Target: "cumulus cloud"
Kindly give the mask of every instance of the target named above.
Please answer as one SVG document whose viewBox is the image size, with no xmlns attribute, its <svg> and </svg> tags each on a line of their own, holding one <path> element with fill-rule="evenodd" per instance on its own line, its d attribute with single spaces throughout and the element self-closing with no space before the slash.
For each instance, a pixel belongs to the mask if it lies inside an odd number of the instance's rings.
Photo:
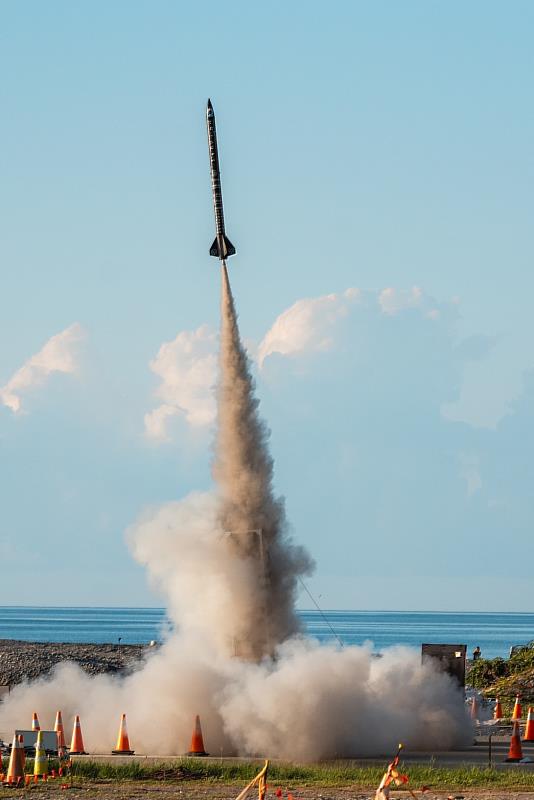
<svg viewBox="0 0 534 800">
<path fill-rule="evenodd" d="M 289 358 L 303 357 L 336 350 L 343 340 L 341 324 L 360 317 L 363 325 L 369 315 L 378 321 L 385 316 L 394 317 L 412 309 L 418 309 L 422 320 L 442 321 L 444 306 L 436 307 L 436 302 L 419 288 L 404 289 L 362 290 L 351 286 L 343 291 L 312 298 L 301 298 L 278 316 L 259 344 L 247 342 L 247 350 L 261 370 L 269 356 L 276 354 Z M 156 357 L 150 364 L 150 368 L 162 380 L 154 395 L 162 402 L 144 416 L 145 433 L 152 441 L 170 441 L 170 423 L 173 418 L 180 417 L 193 427 L 209 426 L 215 419 L 215 399 L 213 389 L 217 376 L 217 336 L 209 326 L 203 325 L 195 331 L 181 331 L 173 341 L 163 343 Z"/>
<path fill-rule="evenodd" d="M 183 417 L 192 427 L 201 427 L 211 424 L 215 417 L 215 400 L 213 389 L 216 379 L 216 334 L 206 324 L 193 331 L 181 331 L 174 340 L 162 344 L 156 356 L 150 363 L 150 369 L 162 380 L 155 393 L 156 398 L 162 402 L 144 417 L 146 436 L 154 440 L 165 441 L 169 438 L 169 422 L 174 417 Z"/>
<path fill-rule="evenodd" d="M 37 354 L 32 356 L 20 367 L 0 390 L 0 402 L 15 413 L 21 412 L 22 408 L 23 396 L 29 391 L 38 386 L 43 385 L 52 373 L 72 374 L 78 370 L 78 345 L 84 335 L 84 331 L 78 323 L 74 323 L 63 331 L 51 337 Z"/>
<path fill-rule="evenodd" d="M 273 325 L 261 342 L 258 349 L 258 362 L 261 367 L 268 356 L 274 353 L 290 356 L 297 354 L 319 352 L 329 350 L 333 345 L 333 327 L 338 320 L 348 314 L 351 305 L 360 299 L 361 291 L 355 288 L 350 288 L 342 293 L 325 295 L 317 298 L 308 298 L 300 299 L 278 316 Z"/>
<path fill-rule="evenodd" d="M 363 290 L 352 287 L 341 293 L 301 299 L 280 314 L 258 347 L 258 363 L 261 368 L 270 354 L 277 353 L 284 356 L 304 355 L 330 350 L 334 347 L 336 339 L 336 329 L 340 321 L 358 309 L 377 309 L 383 314 L 392 317 L 406 311 L 416 309 L 427 319 L 438 322 L 442 317 L 442 310 L 436 306 L 436 302 L 416 286 L 409 289 L 385 288 L 381 290 Z"/>
<path fill-rule="evenodd" d="M 423 302 L 423 292 L 419 287 L 415 286 L 408 290 L 389 287 L 384 289 L 380 292 L 378 300 L 381 308 L 384 313 L 392 315 L 407 309 L 420 307 Z M 437 309 L 433 309 L 426 313 L 432 318 L 431 313 L 435 318 Z"/>
<path fill-rule="evenodd" d="M 168 440 L 168 424 L 171 418 L 180 414 L 180 410 L 175 406 L 163 404 L 144 415 L 145 433 L 151 439 L 164 441 Z"/>
</svg>

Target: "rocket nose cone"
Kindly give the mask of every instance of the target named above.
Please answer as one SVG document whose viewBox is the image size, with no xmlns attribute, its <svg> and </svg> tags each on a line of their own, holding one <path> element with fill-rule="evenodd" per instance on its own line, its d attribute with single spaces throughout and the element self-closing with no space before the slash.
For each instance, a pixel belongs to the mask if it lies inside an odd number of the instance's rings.
<svg viewBox="0 0 534 800">
<path fill-rule="evenodd" d="M 212 112 L 213 112 L 213 107 L 210 99 L 208 99 L 207 106 L 207 113 Z"/>
</svg>

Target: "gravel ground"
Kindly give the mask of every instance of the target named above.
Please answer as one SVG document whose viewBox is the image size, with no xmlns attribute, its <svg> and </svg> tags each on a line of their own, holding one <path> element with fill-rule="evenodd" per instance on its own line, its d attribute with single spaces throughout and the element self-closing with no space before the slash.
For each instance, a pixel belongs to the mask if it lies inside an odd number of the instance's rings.
<svg viewBox="0 0 534 800">
<path fill-rule="evenodd" d="M 148 648 L 140 645 L 88 644 L 52 643 L 39 643 L 10 640 L 0 640 L 0 685 L 13 686 L 26 680 L 44 676 L 57 664 L 63 661 L 74 661 L 85 671 L 90 674 L 109 673 L 123 673 L 131 670 L 142 657 Z"/>
</svg>

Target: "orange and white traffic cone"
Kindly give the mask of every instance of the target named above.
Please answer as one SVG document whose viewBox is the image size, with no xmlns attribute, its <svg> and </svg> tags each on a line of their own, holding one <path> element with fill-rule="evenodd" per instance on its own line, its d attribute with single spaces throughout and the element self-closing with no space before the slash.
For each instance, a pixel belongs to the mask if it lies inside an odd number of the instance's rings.
<svg viewBox="0 0 534 800">
<path fill-rule="evenodd" d="M 526 725 L 524 734 L 523 739 L 524 742 L 534 742 L 534 710 L 532 706 L 529 706 L 528 709 Z"/>
<path fill-rule="evenodd" d="M 64 728 L 62 720 L 62 715 L 61 710 L 57 711 L 54 729 L 56 733 L 58 750 L 62 749 L 64 750 L 66 746 L 64 732 Z"/>
<path fill-rule="evenodd" d="M 507 762 L 517 762 L 521 761 L 523 757 L 521 743 L 519 722 L 517 720 L 513 722 L 513 727 L 510 746 L 507 758 L 504 760 Z"/>
<path fill-rule="evenodd" d="M 20 733 L 18 737 L 20 745 L 22 749 L 22 754 L 23 768 L 25 768 L 26 760 L 26 752 L 24 744 L 24 736 Z"/>
<path fill-rule="evenodd" d="M 122 714 L 121 719 L 117 741 L 116 749 L 112 750 L 112 754 L 119 755 L 133 755 L 134 751 L 130 747 L 129 739 L 126 722 L 126 714 Z"/>
<path fill-rule="evenodd" d="M 516 698 L 511 719 L 514 721 L 522 719 L 522 708 L 519 695 L 517 695 Z"/>
<path fill-rule="evenodd" d="M 73 731 L 70 749 L 70 755 L 85 755 L 84 745 L 79 715 L 76 715 L 74 722 Z"/>
<path fill-rule="evenodd" d="M 24 770 L 23 749 L 17 735 L 15 735 L 13 741 L 10 758 L 8 770 L 6 778 L 6 783 L 11 784 L 17 784 L 24 780 Z"/>
<path fill-rule="evenodd" d="M 479 720 L 478 719 L 478 704 L 477 700 L 476 695 L 473 695 L 471 703 L 470 716 L 473 721 Z"/>
<path fill-rule="evenodd" d="M 37 731 L 41 730 L 39 720 L 36 712 L 33 712 L 32 725 L 31 730 L 33 731 Z"/>
<path fill-rule="evenodd" d="M 190 746 L 190 751 L 186 754 L 189 756 L 205 756 L 209 755 L 204 748 L 203 738 L 199 715 L 196 715 L 194 728 Z"/>
<path fill-rule="evenodd" d="M 503 717 L 503 713 L 501 703 L 499 698 L 496 698 L 494 710 L 493 715 L 493 719 L 495 720 L 502 719 Z"/>
</svg>

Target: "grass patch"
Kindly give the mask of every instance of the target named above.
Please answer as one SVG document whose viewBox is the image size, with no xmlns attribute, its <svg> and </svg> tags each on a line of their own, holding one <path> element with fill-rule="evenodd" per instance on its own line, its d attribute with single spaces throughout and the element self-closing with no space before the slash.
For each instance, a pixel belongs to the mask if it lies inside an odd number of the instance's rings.
<svg viewBox="0 0 534 800">
<path fill-rule="evenodd" d="M 72 772 L 75 779 L 124 781 L 163 780 L 178 782 L 192 782 L 239 784 L 248 782 L 259 770 L 258 762 L 217 762 L 186 758 L 147 764 L 138 760 L 127 764 L 102 763 L 90 761 L 74 761 Z M 429 765 L 411 765 L 403 767 L 410 779 L 409 785 L 414 791 L 425 785 L 436 791 L 447 790 L 453 791 L 472 788 L 527 789 L 534 790 L 534 773 L 523 769 L 519 766 L 512 769 L 494 769 L 474 767 L 440 768 Z M 308 786 L 347 787 L 366 789 L 376 789 L 384 771 L 384 766 L 375 765 L 367 767 L 358 766 L 356 762 L 342 761 L 305 765 L 276 762 L 270 765 L 268 780 L 269 786 L 296 789 Z"/>
</svg>

